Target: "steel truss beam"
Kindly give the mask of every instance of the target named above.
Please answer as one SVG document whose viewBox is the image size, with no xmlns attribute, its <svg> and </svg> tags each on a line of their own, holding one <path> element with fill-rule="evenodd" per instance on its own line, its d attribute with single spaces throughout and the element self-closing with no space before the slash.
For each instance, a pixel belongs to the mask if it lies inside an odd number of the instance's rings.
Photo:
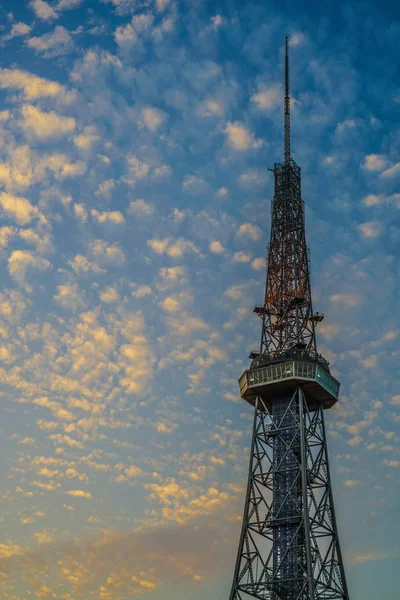
<svg viewBox="0 0 400 600">
<path fill-rule="evenodd" d="M 256 403 L 254 417 L 252 446 L 245 508 L 238 554 L 230 600 L 248 600 L 252 598 L 260 600 L 349 600 L 336 523 L 330 477 L 324 425 L 324 414 L 322 408 L 310 413 L 302 389 L 298 388 L 293 395 L 281 395 L 273 399 L 271 414 L 260 397 Z"/>
</svg>

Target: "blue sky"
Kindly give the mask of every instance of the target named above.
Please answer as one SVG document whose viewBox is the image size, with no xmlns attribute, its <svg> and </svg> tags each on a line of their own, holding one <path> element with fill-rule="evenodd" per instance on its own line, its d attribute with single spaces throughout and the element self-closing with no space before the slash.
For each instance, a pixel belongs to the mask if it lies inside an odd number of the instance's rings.
<svg viewBox="0 0 400 600">
<path fill-rule="evenodd" d="M 250 440 L 251 409 L 239 400 L 237 380 L 248 364 L 247 353 L 259 344 L 260 325 L 251 308 L 262 300 L 273 181 L 267 167 L 282 160 L 282 75 L 284 35 L 291 38 L 293 156 L 302 168 L 308 244 L 311 250 L 314 308 L 326 314 L 318 333 L 318 346 L 342 384 L 341 402 L 326 415 L 338 523 L 352 600 L 369 600 L 379 595 L 395 600 L 399 586 L 399 453 L 400 391 L 398 374 L 400 201 L 399 80 L 399 10 L 395 2 L 308 2 L 195 2 L 167 0 L 61 0 L 53 2 L 2 2 L 0 93 L 0 330 L 1 432 L 0 597 L 10 600 L 33 598 L 126 600 L 140 594 L 150 600 L 217 599 L 228 598 L 239 536 Z"/>
</svg>

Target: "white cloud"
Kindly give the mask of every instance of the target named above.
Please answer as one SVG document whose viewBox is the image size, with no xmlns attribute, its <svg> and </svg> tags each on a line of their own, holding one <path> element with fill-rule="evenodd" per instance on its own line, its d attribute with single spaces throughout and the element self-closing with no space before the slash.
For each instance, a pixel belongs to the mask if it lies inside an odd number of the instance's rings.
<svg viewBox="0 0 400 600">
<path fill-rule="evenodd" d="M 218 191 L 217 193 L 218 197 L 222 198 L 226 198 L 229 194 L 229 190 L 225 187 L 221 187 Z"/>
<path fill-rule="evenodd" d="M 197 115 L 204 117 L 213 117 L 222 116 L 224 112 L 224 104 L 216 99 L 209 98 L 203 101 L 199 106 L 197 110 Z"/>
<path fill-rule="evenodd" d="M 330 301 L 336 304 L 340 304 L 352 307 L 359 306 L 360 302 L 360 298 L 357 294 L 351 293 L 341 293 L 335 294 L 330 296 Z"/>
<path fill-rule="evenodd" d="M 375 154 L 371 154 L 366 156 L 364 160 L 364 168 L 369 171 L 381 171 L 385 168 L 387 164 L 387 160 L 384 156 Z"/>
<path fill-rule="evenodd" d="M 282 98 L 282 93 L 280 87 L 272 87 L 268 89 L 264 89 L 253 95 L 250 99 L 260 110 L 270 110 L 281 104 Z"/>
<path fill-rule="evenodd" d="M 120 300 L 120 296 L 116 288 L 111 286 L 107 286 L 100 294 L 100 300 L 105 303 L 110 304 L 114 303 Z"/>
<path fill-rule="evenodd" d="M 245 223 L 241 225 L 237 231 L 237 235 L 240 237 L 244 238 L 246 237 L 254 241 L 256 241 L 260 239 L 262 234 L 261 229 L 257 226 L 250 223 Z"/>
<path fill-rule="evenodd" d="M 53 111 L 49 112 L 43 112 L 34 106 L 32 105 L 24 105 L 21 109 L 23 119 L 20 121 L 20 125 L 27 134 L 32 133 L 39 138 L 58 137 L 70 133 L 75 129 L 76 125 L 75 119 L 72 117 L 65 117 L 57 114 Z"/>
<path fill-rule="evenodd" d="M 57 11 L 69 10 L 75 8 L 80 5 L 83 1 L 84 0 L 59 0 L 56 6 Z"/>
<path fill-rule="evenodd" d="M 84 223 L 87 222 L 88 216 L 87 210 L 86 209 L 84 205 L 80 203 L 74 203 L 73 207 L 73 211 L 76 218 Z"/>
<path fill-rule="evenodd" d="M 37 208 L 30 203 L 26 198 L 14 196 L 4 192 L 0 192 L 0 205 L 5 213 L 16 220 L 19 224 L 24 225 L 30 222 L 35 217 L 39 216 L 39 212 Z"/>
<path fill-rule="evenodd" d="M 225 249 L 222 244 L 218 241 L 212 241 L 209 245 L 209 247 L 210 251 L 216 254 L 220 254 L 224 252 L 225 250 Z"/>
<path fill-rule="evenodd" d="M 154 168 L 154 169 L 151 176 L 153 179 L 160 179 L 165 178 L 170 176 L 172 172 L 171 167 L 165 164 L 161 166 Z"/>
<path fill-rule="evenodd" d="M 125 49 L 132 46 L 138 42 L 138 36 L 135 30 L 129 22 L 128 24 L 119 26 L 115 29 L 114 36 L 116 42 L 122 49 L 125 48 Z"/>
<path fill-rule="evenodd" d="M 382 204 L 384 202 L 384 198 L 381 196 L 373 194 L 371 194 L 363 198 L 362 203 L 363 205 L 368 206 L 374 206 Z"/>
<path fill-rule="evenodd" d="M 132 292 L 132 296 L 137 298 L 141 298 L 149 295 L 152 294 L 152 290 L 150 286 L 146 285 L 140 285 L 137 289 Z"/>
<path fill-rule="evenodd" d="M 218 14 L 215 14 L 217 15 L 211 17 L 211 19 L 212 25 L 214 30 L 216 30 L 223 24 L 224 20 L 222 16 Z"/>
<path fill-rule="evenodd" d="M 70 92 L 62 85 L 56 82 L 42 78 L 23 70 L 15 69 L 0 69 L 0 89 L 7 89 L 12 88 L 21 90 L 27 100 L 34 100 L 38 98 L 49 97 L 56 97 L 64 101 L 73 99 L 74 94 Z"/>
<path fill-rule="evenodd" d="M 78 497 L 87 499 L 91 499 L 92 497 L 91 493 L 83 490 L 70 490 L 65 493 L 68 495 L 74 497 Z"/>
<path fill-rule="evenodd" d="M 171 0 L 156 0 L 156 5 L 157 9 L 159 12 L 163 11 L 171 4 Z"/>
<path fill-rule="evenodd" d="M 184 190 L 194 195 L 200 194 L 206 190 L 208 186 L 206 181 L 202 178 L 198 176 L 194 175 L 186 175 L 183 180 L 182 186 Z"/>
<path fill-rule="evenodd" d="M 62 26 L 57 26 L 53 31 L 38 37 L 33 37 L 27 40 L 27 45 L 39 53 L 41 53 L 46 57 L 55 57 L 68 51 L 72 46 L 72 39 L 70 33 Z"/>
<path fill-rule="evenodd" d="M 355 129 L 358 124 L 359 124 L 358 120 L 353 119 L 350 119 L 343 121 L 338 124 L 335 130 L 335 133 L 341 134 L 347 131 Z"/>
<path fill-rule="evenodd" d="M 305 43 L 307 38 L 306 37 L 302 32 L 294 32 L 296 33 L 292 33 L 289 37 L 289 46 L 293 47 Z"/>
<path fill-rule="evenodd" d="M 258 257 L 253 260 L 251 264 L 253 269 L 258 270 L 266 269 L 266 259 L 261 257 Z"/>
<path fill-rule="evenodd" d="M 85 163 L 81 161 L 77 161 L 73 163 L 69 162 L 68 157 L 64 154 L 51 154 L 46 156 L 40 161 L 35 170 L 35 177 L 38 181 L 45 177 L 46 171 L 53 173 L 56 179 L 66 179 L 70 177 L 82 176 L 86 169 Z"/>
<path fill-rule="evenodd" d="M 49 261 L 46 259 L 39 257 L 28 251 L 15 250 L 10 256 L 8 260 L 8 267 L 10 275 L 16 280 L 21 283 L 25 282 L 26 275 L 29 270 L 35 269 L 41 271 L 48 269 L 51 265 Z"/>
<path fill-rule="evenodd" d="M 382 234 L 382 224 L 377 221 L 370 221 L 358 225 L 359 228 L 363 236 L 369 238 L 373 238 L 377 237 Z"/>
<path fill-rule="evenodd" d="M 153 251 L 157 254 L 166 254 L 171 257 L 176 258 L 180 258 L 184 253 L 188 252 L 199 253 L 199 251 L 195 244 L 192 242 L 183 238 L 179 238 L 175 241 L 170 238 L 165 238 L 161 239 L 155 238 L 147 241 L 147 245 L 151 247 Z"/>
<path fill-rule="evenodd" d="M 57 294 L 53 297 L 55 301 L 59 304 L 65 309 L 73 311 L 78 310 L 84 308 L 85 303 L 81 295 L 77 284 L 66 284 L 57 286 Z"/>
<path fill-rule="evenodd" d="M 382 178 L 387 178 L 395 176 L 399 174 L 400 174 L 400 162 L 399 162 L 387 169 L 379 176 Z"/>
<path fill-rule="evenodd" d="M 100 223 L 106 223 L 121 224 L 125 222 L 125 218 L 123 214 L 119 211 L 111 211 L 107 212 L 107 211 L 100 212 L 95 209 L 91 209 L 91 214 L 95 220 L 96 220 Z"/>
<path fill-rule="evenodd" d="M 142 115 L 144 124 L 148 129 L 152 131 L 156 131 L 160 127 L 167 117 L 165 113 L 159 109 L 152 107 L 147 107 L 142 109 Z"/>
<path fill-rule="evenodd" d="M 13 236 L 17 234 L 18 230 L 14 227 L 4 226 L 0 228 L 0 248 L 5 248 L 7 247 L 9 242 L 12 238 Z"/>
<path fill-rule="evenodd" d="M 224 131 L 227 136 L 229 145 L 236 150 L 243 151 L 251 149 L 258 148 L 262 145 L 262 141 L 255 138 L 253 133 L 242 123 L 238 121 L 233 122 L 229 122 L 226 127 Z"/>
<path fill-rule="evenodd" d="M 236 284 L 227 289 L 224 293 L 230 298 L 234 300 L 242 300 L 246 293 L 248 286 L 248 284 Z"/>
<path fill-rule="evenodd" d="M 100 263 L 118 265 L 122 265 L 125 261 L 125 256 L 120 246 L 116 243 L 109 244 L 103 240 L 97 240 L 91 244 L 90 248 L 93 256 L 97 258 Z"/>
<path fill-rule="evenodd" d="M 267 175 L 264 171 L 255 169 L 250 169 L 246 172 L 241 174 L 239 178 L 239 182 L 241 186 L 245 189 L 258 191 L 262 187 L 268 182 Z"/>
<path fill-rule="evenodd" d="M 129 174 L 133 176 L 135 180 L 140 180 L 145 179 L 149 176 L 150 170 L 150 165 L 149 165 L 143 161 L 140 161 L 136 156 L 132 155 L 128 155 L 127 160 L 128 167 L 129 171 Z"/>
<path fill-rule="evenodd" d="M 67 263 L 71 266 L 75 273 L 91 273 L 89 272 L 98 273 L 103 273 L 106 271 L 100 268 L 96 263 L 88 260 L 88 258 L 82 255 L 76 255 L 72 260 Z"/>
<path fill-rule="evenodd" d="M 146 202 L 146 201 L 142 199 L 138 199 L 134 201 L 131 201 L 129 205 L 128 212 L 130 214 L 149 216 L 154 213 L 154 207 Z"/>
<path fill-rule="evenodd" d="M 252 257 L 251 256 L 251 255 L 242 251 L 238 252 L 236 252 L 234 253 L 232 258 L 234 262 L 243 263 L 251 262 L 250 261 Z"/>
<path fill-rule="evenodd" d="M 53 20 L 58 18 L 58 14 L 53 7 L 43 0 L 32 0 L 31 4 L 30 4 L 36 15 L 36 16 L 42 20 Z"/>
<path fill-rule="evenodd" d="M 21 22 L 17 22 L 12 25 L 11 33 L 7 35 L 2 39 L 7 40 L 8 40 L 12 39 L 16 37 L 24 36 L 29 34 L 31 30 L 31 26 L 30 26 L 25 23 Z"/>
<path fill-rule="evenodd" d="M 96 132 L 95 128 L 91 127 L 86 127 L 81 133 L 73 138 L 73 141 L 76 147 L 82 150 L 86 151 L 90 151 L 95 143 L 100 140 L 100 136 Z"/>
<path fill-rule="evenodd" d="M 148 13 L 146 14 L 142 14 L 136 15 L 132 17 L 132 23 L 134 27 L 137 32 L 141 32 L 146 31 L 150 28 L 154 21 L 154 17 L 152 14 Z"/>
</svg>

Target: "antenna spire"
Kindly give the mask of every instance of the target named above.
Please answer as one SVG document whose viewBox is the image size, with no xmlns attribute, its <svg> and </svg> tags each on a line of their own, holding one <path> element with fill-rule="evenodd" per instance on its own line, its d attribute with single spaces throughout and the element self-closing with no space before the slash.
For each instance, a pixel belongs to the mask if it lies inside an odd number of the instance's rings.
<svg viewBox="0 0 400 600">
<path fill-rule="evenodd" d="M 290 140 L 290 100 L 289 77 L 289 39 L 286 35 L 285 42 L 285 90 L 284 113 L 284 152 L 285 164 L 289 164 L 291 159 Z"/>
</svg>

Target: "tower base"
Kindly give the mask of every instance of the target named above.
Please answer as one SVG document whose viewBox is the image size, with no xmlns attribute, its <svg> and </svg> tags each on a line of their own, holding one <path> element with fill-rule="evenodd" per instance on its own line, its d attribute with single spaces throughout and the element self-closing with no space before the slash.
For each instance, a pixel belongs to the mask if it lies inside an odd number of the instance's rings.
<svg viewBox="0 0 400 600">
<path fill-rule="evenodd" d="M 304 390 L 299 386 L 294 391 L 277 393 L 268 404 L 258 395 L 255 401 L 255 406 L 249 476 L 240 542 L 230 600 L 349 600 L 336 524 L 325 435 L 324 417 L 322 405 L 310 412 Z"/>
</svg>

